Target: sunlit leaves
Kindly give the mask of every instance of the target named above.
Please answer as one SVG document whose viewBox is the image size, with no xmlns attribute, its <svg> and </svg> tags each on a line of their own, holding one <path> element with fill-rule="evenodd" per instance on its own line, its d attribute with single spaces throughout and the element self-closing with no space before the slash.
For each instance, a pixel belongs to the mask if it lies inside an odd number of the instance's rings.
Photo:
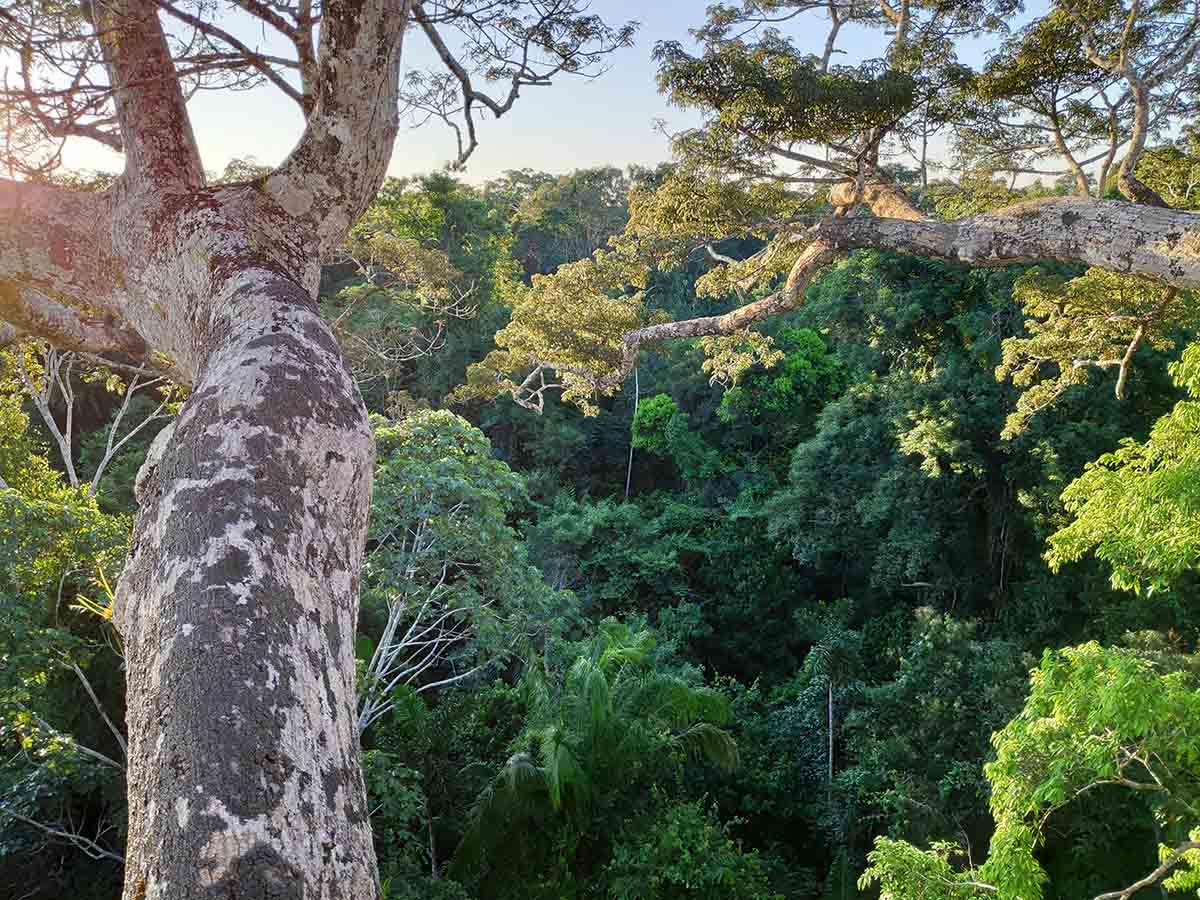
<svg viewBox="0 0 1200 900">
<path fill-rule="evenodd" d="M 632 444 L 634 448 L 674 460 L 679 470 L 687 479 L 695 481 L 714 478 L 722 468 L 719 454 L 704 441 L 703 437 L 693 430 L 687 414 L 681 410 L 669 395 L 661 394 L 649 398 L 639 404 L 632 428 Z"/>
<path fill-rule="evenodd" d="M 900 840 L 878 839 L 862 884 L 880 884 L 884 897 L 905 900 L 916 897 L 952 900 L 989 896 L 1004 900 L 1041 900 L 1047 879 L 1036 855 L 1055 813 L 1092 791 L 1108 788 L 1125 792 L 1127 799 L 1157 820 L 1164 860 L 1171 856 L 1171 848 L 1197 832 L 1197 791 L 1194 775 L 1200 759 L 1200 663 L 1194 655 L 1181 654 L 1151 635 L 1138 635 L 1128 647 L 1106 648 L 1094 643 L 1047 652 L 1031 678 L 1031 691 L 1023 711 L 992 737 L 997 757 L 984 768 L 992 789 L 990 806 L 997 825 L 984 863 L 978 870 L 952 865 L 952 845 L 936 844 L 926 852 Z M 1185 868 L 1177 877 L 1176 886 L 1191 887 L 1192 872 Z"/>
<path fill-rule="evenodd" d="M 802 205 L 800 199 L 777 183 L 708 177 L 682 168 L 673 172 L 658 186 L 636 186 L 630 193 L 630 220 L 623 235 L 618 239 L 619 245 L 665 268 L 680 263 L 699 245 L 733 236 L 769 237 L 780 223 L 788 220 Z"/>
<path fill-rule="evenodd" d="M 951 864 L 966 856 L 965 851 L 957 845 L 949 843 L 935 843 L 929 851 L 922 851 L 905 841 L 881 837 L 876 839 L 874 849 L 867 854 L 868 866 L 858 881 L 860 889 L 865 890 L 878 886 L 880 900 L 979 900 L 990 894 L 968 883 L 972 879 Z"/>
<path fill-rule="evenodd" d="M 588 414 L 597 411 L 591 399 L 597 392 L 611 394 L 621 386 L 625 355 L 624 334 L 649 321 L 639 288 L 645 288 L 649 274 L 648 267 L 619 253 L 599 251 L 588 259 L 564 265 L 552 276 L 534 275 L 531 287 L 516 293 L 511 322 L 495 335 L 499 350 L 469 369 L 467 386 L 459 392 L 458 397 L 494 395 L 500 391 L 520 392 L 527 372 L 547 367 L 553 369 L 566 401 L 578 403 Z"/>
<path fill-rule="evenodd" d="M 1190 345 L 1172 371 L 1177 381 L 1189 390 L 1190 399 L 1179 402 L 1171 413 L 1156 422 L 1149 439 L 1143 443 L 1126 440 L 1118 450 L 1101 457 L 1064 491 L 1063 499 L 1075 520 L 1051 537 L 1047 557 L 1055 569 L 1092 552 L 1111 566 L 1114 586 L 1131 590 L 1163 586 L 1200 565 L 1200 345 Z"/>
<path fill-rule="evenodd" d="M 774 346 L 774 342 L 769 336 L 747 329 L 730 334 L 701 338 L 698 343 L 705 356 L 702 369 L 710 378 L 710 384 L 735 385 L 756 364 L 770 369 L 786 355 Z"/>
<path fill-rule="evenodd" d="M 1187 153 L 1174 145 L 1156 148 L 1145 153 L 1139 161 L 1136 174 L 1139 179 L 1153 190 L 1173 208 L 1195 210 L 1200 209 L 1200 152 L 1200 139 L 1192 132 Z"/>
<path fill-rule="evenodd" d="M 1160 350 L 1173 347 L 1173 335 L 1181 328 L 1193 327 L 1199 320 L 1191 293 L 1174 291 L 1155 281 L 1094 268 L 1073 279 L 1034 268 L 1021 277 L 1014 286 L 1014 296 L 1026 308 L 1028 336 L 1007 338 L 1003 343 L 1004 357 L 996 372 L 998 379 L 1011 378 L 1015 386 L 1025 388 L 1016 411 L 1010 416 L 1003 435 L 1010 438 L 1025 429 L 1033 415 L 1055 402 L 1070 386 L 1086 383 L 1091 369 L 1099 367 L 1112 371 L 1118 386 L 1125 384 L 1118 374 L 1134 340 Z"/>
<path fill-rule="evenodd" d="M 1038 900 L 1042 875 L 1033 855 L 1054 812 L 1086 792 L 1107 784 L 1129 790 L 1129 802 L 1145 801 L 1160 823 L 1166 841 L 1183 838 L 1197 825 L 1195 772 L 1200 757 L 1200 666 L 1194 656 L 1181 655 L 1145 639 L 1135 648 L 1105 648 L 1093 643 L 1056 652 L 1047 651 L 1031 680 L 1031 692 L 1023 712 L 993 737 L 997 758 L 985 768 L 992 787 L 991 807 L 998 827 L 982 874 L 1000 887 L 1000 898 Z"/>
<path fill-rule="evenodd" d="M 677 105 L 695 107 L 715 112 L 715 126 L 771 143 L 808 142 L 847 138 L 864 130 L 892 122 L 914 106 L 915 84 L 911 77 L 872 62 L 857 66 L 836 66 L 822 73 L 819 59 L 805 55 L 777 33 L 769 32 L 754 46 L 735 40 L 711 45 L 702 56 L 692 57 L 677 43 L 660 43 L 654 51 L 660 65 L 659 86 Z"/>
<path fill-rule="evenodd" d="M 1185 852 L 1174 873 L 1163 881 L 1163 885 L 1171 892 L 1182 894 L 1187 891 L 1200 892 L 1200 849 L 1192 849 Z M 1174 848 L 1165 845 L 1160 847 L 1159 857 L 1161 861 L 1165 863 L 1173 857 L 1175 853 Z M 1189 839 L 1194 842 L 1200 842 L 1200 827 L 1190 831 Z"/>
</svg>

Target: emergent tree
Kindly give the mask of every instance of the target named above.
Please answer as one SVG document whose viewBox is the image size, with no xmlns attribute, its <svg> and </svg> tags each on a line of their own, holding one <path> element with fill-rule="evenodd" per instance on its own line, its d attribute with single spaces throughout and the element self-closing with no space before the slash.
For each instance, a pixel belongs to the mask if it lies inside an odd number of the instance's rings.
<svg viewBox="0 0 1200 900">
<path fill-rule="evenodd" d="M 7 77 L 0 89 L 7 180 L 0 180 L 0 341 L 35 335 L 69 351 L 109 355 L 154 368 L 191 390 L 176 422 L 156 439 L 136 485 L 140 508 L 113 615 L 125 643 L 128 689 L 129 832 L 124 896 L 129 900 L 226 896 L 376 897 L 379 891 L 359 759 L 353 642 L 374 445 L 362 399 L 315 301 L 320 263 L 334 254 L 381 184 L 392 156 L 401 105 L 437 104 L 464 132 L 458 163 L 474 149 L 476 112 L 503 115 L 526 87 L 546 85 L 556 74 L 593 72 L 606 53 L 631 41 L 633 26 L 609 27 L 580 0 L 296 0 L 289 2 L 170 0 L 84 0 L 80 4 L 13 0 L 0 5 L 0 45 Z M 186 101 L 195 90 L 240 88 L 265 81 L 296 103 L 304 116 L 304 130 L 290 156 L 269 172 L 238 184 L 207 184 Z M 51 182 L 64 140 L 95 140 L 124 155 L 124 172 L 104 191 L 76 191 Z M 432 44 L 446 71 L 400 81 L 402 40 L 413 26 Z M 245 35 L 271 35 L 252 47 Z"/>
<path fill-rule="evenodd" d="M 1122 311 L 1100 341 L 1086 328 L 1058 349 L 1069 367 L 1118 369 L 1118 396 L 1124 396 L 1129 362 L 1138 346 L 1181 317 L 1176 306 L 1192 303 L 1181 290 L 1200 286 L 1200 217 L 1168 205 L 1136 176 L 1149 136 L 1179 132 L 1179 113 L 1196 101 L 1196 58 L 1200 43 L 1200 5 L 1174 1 L 1096 4 L 1062 0 L 1013 40 L 1001 43 L 981 73 L 956 58 L 957 42 L 1004 33 L 1017 6 L 1009 0 L 899 0 L 745 0 L 710 7 L 706 25 L 694 31 L 699 53 L 673 42 L 657 45 L 660 87 L 673 103 L 699 112 L 703 124 L 674 136 L 675 165 L 658 185 L 638 185 L 630 195 L 631 222 L 609 249 L 540 277 L 515 302 L 512 322 L 496 336 L 499 349 L 475 369 L 464 395 L 508 392 L 521 404 L 539 409 L 550 388 L 588 409 L 594 396 L 614 393 L 634 369 L 640 351 L 675 339 L 699 338 L 715 381 L 731 381 L 754 364 L 776 358 L 770 339 L 750 326 L 797 307 L 815 276 L 845 252 L 868 247 L 985 267 L 1054 260 L 1116 274 L 1137 309 Z M 928 137 L 944 132 L 970 165 L 986 157 L 993 171 L 1028 171 L 1054 155 L 1075 181 L 1076 196 L 1049 196 L 1008 206 L 958 202 L 958 217 L 930 213 L 935 191 L 920 201 L 905 193 L 896 172 L 905 155 L 927 170 Z M 704 253 L 715 265 L 696 285 L 701 295 L 739 297 L 738 307 L 725 314 L 665 322 L 641 292 L 654 266 L 672 265 L 694 253 Z M 876 31 L 885 47 L 880 58 L 835 64 L 846 23 Z M 829 32 L 822 54 L 806 54 L 779 29 L 805 18 L 826 20 Z M 1101 180 L 1113 179 L 1126 200 L 1096 200 L 1084 166 L 1095 162 Z M 758 240 L 763 249 L 744 259 L 726 252 L 731 238 Z M 1095 317 L 1066 297 L 1061 314 L 1086 327 Z"/>
</svg>

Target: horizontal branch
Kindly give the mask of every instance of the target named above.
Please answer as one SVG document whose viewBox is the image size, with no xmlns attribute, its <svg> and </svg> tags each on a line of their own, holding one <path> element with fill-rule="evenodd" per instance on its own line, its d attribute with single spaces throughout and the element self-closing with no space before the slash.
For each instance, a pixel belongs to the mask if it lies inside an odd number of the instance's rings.
<svg viewBox="0 0 1200 900">
<path fill-rule="evenodd" d="M 112 199 L 105 193 L 79 192 L 37 183 L 0 179 L 0 256 L 0 280 L 38 289 L 44 293 L 71 298 L 79 303 L 96 306 L 102 296 L 114 291 L 119 264 L 111 245 Z"/>
<path fill-rule="evenodd" d="M 791 268 L 784 288 L 725 314 L 651 325 L 628 332 L 624 337 L 624 360 L 620 372 L 593 382 L 600 391 L 615 388 L 632 370 L 640 348 L 672 340 L 731 334 L 757 322 L 790 311 L 803 301 L 804 293 L 818 273 L 841 252 L 868 248 L 945 260 L 975 267 L 993 267 L 1048 261 L 1089 265 L 1121 273 L 1145 276 L 1180 288 L 1200 288 L 1200 214 L 1121 202 L 1071 197 L 1029 201 L 991 212 L 947 222 L 864 216 L 835 216 L 780 240 L 803 241 L 809 244 Z M 895 198 L 885 195 L 879 205 L 892 206 Z"/>
<path fill-rule="evenodd" d="M 116 352 L 128 354 L 139 359 L 146 358 L 148 351 L 146 343 L 137 333 L 105 317 L 86 314 L 53 300 L 39 291 L 0 281 L 0 326 L 7 325 L 15 338 L 19 332 L 46 339 L 61 349 L 92 353 Z M 7 330 L 0 328 L 0 339 Z"/>
</svg>

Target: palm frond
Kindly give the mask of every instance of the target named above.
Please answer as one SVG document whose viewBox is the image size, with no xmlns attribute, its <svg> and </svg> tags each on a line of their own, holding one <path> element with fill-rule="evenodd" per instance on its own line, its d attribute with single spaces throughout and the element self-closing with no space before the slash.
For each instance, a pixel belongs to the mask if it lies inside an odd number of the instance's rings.
<svg viewBox="0 0 1200 900">
<path fill-rule="evenodd" d="M 709 723 L 700 722 L 693 725 L 677 736 L 678 741 L 688 754 L 696 758 L 702 758 L 718 766 L 726 771 L 732 771 L 738 766 L 739 756 L 736 742 L 729 732 Z"/>
</svg>

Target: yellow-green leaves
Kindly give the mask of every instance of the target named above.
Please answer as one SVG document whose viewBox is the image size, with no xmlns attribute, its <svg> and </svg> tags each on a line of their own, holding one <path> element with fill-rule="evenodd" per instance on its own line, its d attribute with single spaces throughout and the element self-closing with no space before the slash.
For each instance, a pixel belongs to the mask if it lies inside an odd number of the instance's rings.
<svg viewBox="0 0 1200 900">
<path fill-rule="evenodd" d="M 1002 436 L 1012 437 L 1024 430 L 1033 415 L 1054 403 L 1070 386 L 1085 383 L 1092 369 L 1111 370 L 1119 399 L 1123 399 L 1134 352 L 1142 345 L 1168 350 L 1173 344 L 1171 336 L 1177 329 L 1194 325 L 1198 321 L 1191 293 L 1178 292 L 1150 279 L 1123 275 L 1094 267 L 1079 277 L 1069 279 L 1035 268 L 1018 279 L 1013 292 L 1026 310 L 1028 336 L 1008 338 L 1003 342 L 1003 360 L 997 370 L 997 378 L 1011 378 L 1015 386 L 1025 389 L 1013 414 L 1009 418 Z"/>
<path fill-rule="evenodd" d="M 462 275 L 450 263 L 446 253 L 440 250 L 425 247 L 416 239 L 396 235 L 386 229 L 369 227 L 359 224 L 346 241 L 346 252 L 361 265 L 369 279 L 365 287 L 374 290 L 392 287 L 414 292 L 417 300 L 433 304 L 438 301 L 447 302 L 451 299 L 449 288 Z M 379 270 L 386 270 L 386 278 L 379 280 Z"/>
<path fill-rule="evenodd" d="M 783 189 L 777 182 L 718 179 L 679 169 L 655 188 L 640 185 L 630 192 L 630 220 L 623 235 L 616 239 L 619 245 L 662 267 L 678 264 L 698 245 L 736 235 L 766 238 L 770 232 L 770 223 L 785 220 L 800 210 L 801 202 L 795 195 Z"/>
<path fill-rule="evenodd" d="M 966 853 L 958 845 L 942 842 L 935 843 L 929 851 L 923 851 L 905 841 L 881 837 L 876 840 L 874 848 L 867 856 L 868 865 L 858 882 L 859 889 L 865 891 L 878 885 L 880 900 L 974 900 L 993 895 L 971 884 L 970 874 L 957 869 L 954 864 L 966 858 Z"/>
<path fill-rule="evenodd" d="M 460 399 L 510 392 L 521 402 L 533 397 L 540 403 L 541 392 L 551 387 L 562 387 L 564 400 L 578 404 L 589 415 L 596 412 L 592 399 L 596 393 L 611 394 L 620 388 L 625 361 L 625 334 L 649 321 L 640 290 L 646 286 L 649 268 L 622 253 L 599 251 L 590 258 L 561 266 L 553 276 L 534 275 L 532 286 L 515 294 L 511 322 L 496 335 L 495 342 L 500 349 L 469 369 L 467 385 L 455 394 Z M 553 369 L 553 381 L 529 381 L 531 370 L 538 379 L 545 368 Z"/>
<path fill-rule="evenodd" d="M 1183 853 L 1173 874 L 1162 882 L 1170 892 L 1182 894 L 1189 890 L 1200 896 L 1200 849 L 1191 849 Z M 1174 858 L 1176 852 L 1174 848 L 1164 845 L 1159 848 L 1159 859 L 1164 863 Z M 1191 842 L 1200 842 L 1200 827 L 1190 831 L 1189 838 Z"/>
<path fill-rule="evenodd" d="M 710 383 L 728 386 L 736 384 L 755 364 L 770 368 L 779 362 L 786 355 L 776 348 L 770 336 L 744 329 L 729 335 L 712 336 L 699 339 L 698 343 L 705 356 L 702 370 L 710 376 Z"/>
<path fill-rule="evenodd" d="M 675 170 L 658 187 L 639 186 L 630 193 L 630 221 L 624 232 L 610 240 L 611 249 L 597 251 L 589 258 L 562 265 L 552 275 L 534 275 L 530 287 L 513 291 L 511 298 L 511 322 L 496 335 L 497 350 L 468 371 L 467 383 L 454 394 L 456 399 L 488 398 L 507 392 L 524 405 L 540 409 L 547 390 L 561 390 L 563 398 L 593 415 L 596 395 L 613 395 L 631 369 L 634 348 L 626 342 L 628 333 L 660 319 L 651 315 L 642 297 L 653 269 L 676 267 L 703 246 L 717 264 L 697 281 L 697 295 L 723 299 L 736 292 L 740 295 L 775 284 L 790 269 L 804 245 L 781 238 L 747 260 L 735 261 L 712 249 L 712 243 L 731 236 L 767 238 L 798 210 L 800 201 L 775 183 L 726 181 Z M 703 339 L 707 371 L 714 383 L 732 384 L 754 364 L 770 365 L 782 357 L 767 337 L 743 329 L 733 334 Z"/>
<path fill-rule="evenodd" d="M 1063 500 L 1075 520 L 1051 537 L 1047 557 L 1053 569 L 1093 552 L 1111 566 L 1113 585 L 1130 591 L 1163 586 L 1200 564 L 1200 345 L 1189 346 L 1172 370 L 1177 382 L 1189 389 L 1192 398 L 1179 402 L 1171 413 L 1156 422 L 1149 439 L 1143 443 L 1126 440 L 1118 450 L 1100 457 L 1063 493 Z"/>
<path fill-rule="evenodd" d="M 1000 899 L 1039 900 L 1039 884 L 1044 877 L 1033 856 L 1053 813 L 1088 792 L 1105 786 L 1126 790 L 1130 804 L 1146 803 L 1153 812 L 1165 841 L 1178 841 L 1198 826 L 1195 773 L 1200 757 L 1200 661 L 1142 637 L 1136 647 L 1106 648 L 1094 643 L 1047 653 L 1031 678 L 1031 692 L 1023 712 L 992 738 L 998 757 L 984 768 L 992 785 L 991 807 L 998 826 L 982 874 L 998 886 Z"/>
</svg>

